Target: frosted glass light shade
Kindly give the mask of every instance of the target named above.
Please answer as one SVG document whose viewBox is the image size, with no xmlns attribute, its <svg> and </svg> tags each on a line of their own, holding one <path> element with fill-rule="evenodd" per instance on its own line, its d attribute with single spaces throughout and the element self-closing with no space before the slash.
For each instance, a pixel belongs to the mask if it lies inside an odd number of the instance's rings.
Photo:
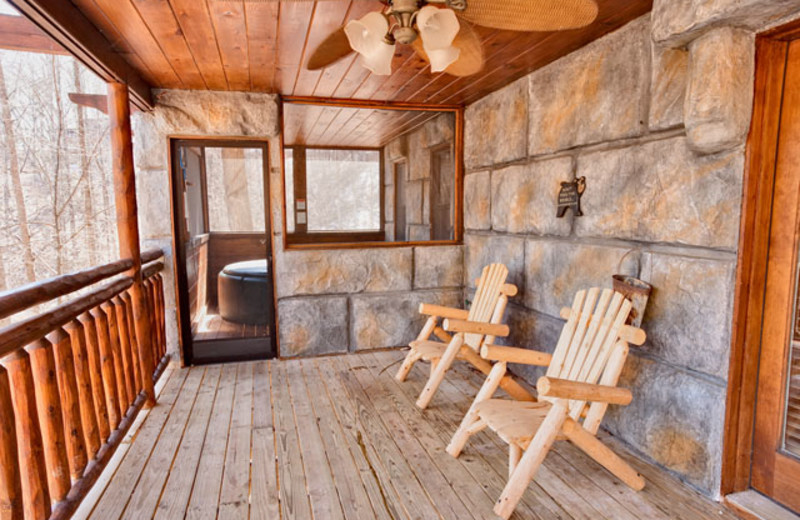
<svg viewBox="0 0 800 520">
<path fill-rule="evenodd" d="M 371 12 L 359 20 L 352 20 L 347 23 L 344 30 L 352 49 L 359 54 L 361 63 L 372 72 L 378 75 L 391 75 L 391 64 L 395 49 L 395 45 L 390 45 L 384 40 L 389 28 L 388 20 L 379 12 Z"/>
<path fill-rule="evenodd" d="M 419 33 L 423 43 L 423 47 L 430 60 L 432 72 L 441 72 L 459 58 L 460 50 L 452 45 L 453 41 L 460 30 L 460 25 L 454 11 L 450 9 L 426 6 L 419 10 L 416 20 Z"/>
</svg>

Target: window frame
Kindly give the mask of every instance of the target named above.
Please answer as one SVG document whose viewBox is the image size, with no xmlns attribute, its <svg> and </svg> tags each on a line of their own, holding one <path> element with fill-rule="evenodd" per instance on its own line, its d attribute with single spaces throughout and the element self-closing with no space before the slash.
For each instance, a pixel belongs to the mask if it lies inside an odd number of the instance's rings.
<svg viewBox="0 0 800 520">
<path fill-rule="evenodd" d="M 376 232 L 331 232 L 297 233 L 298 227 L 296 220 L 294 233 L 288 233 L 287 226 L 288 206 L 287 208 L 286 185 L 285 150 L 297 146 L 286 146 L 284 142 L 284 111 L 280 110 L 281 148 L 282 226 L 284 249 L 291 250 L 411 247 L 453 245 L 463 244 L 463 230 L 464 126 L 464 105 L 442 105 L 343 99 L 296 96 L 282 96 L 282 105 L 287 104 L 403 111 L 438 112 L 454 113 L 455 124 L 453 146 L 455 172 L 454 187 L 454 236 L 452 240 L 405 241 L 403 242 L 385 241 L 385 190 L 386 162 L 382 149 L 358 147 L 334 147 L 308 146 L 303 148 L 312 149 L 360 149 L 381 150 L 380 187 L 380 201 L 382 229 Z M 296 152 L 293 163 L 297 161 Z"/>
</svg>

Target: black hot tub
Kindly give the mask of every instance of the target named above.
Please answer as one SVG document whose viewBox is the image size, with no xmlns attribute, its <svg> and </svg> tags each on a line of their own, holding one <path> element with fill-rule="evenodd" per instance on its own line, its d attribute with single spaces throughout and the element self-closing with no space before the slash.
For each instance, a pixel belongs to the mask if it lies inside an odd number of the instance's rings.
<svg viewBox="0 0 800 520">
<path fill-rule="evenodd" d="M 269 278 L 267 260 L 252 260 L 228 264 L 222 271 L 218 277 L 218 299 L 220 316 L 225 320 L 241 324 L 256 325 L 267 325 L 271 312 L 272 302 L 270 301 L 268 288 Z"/>
</svg>

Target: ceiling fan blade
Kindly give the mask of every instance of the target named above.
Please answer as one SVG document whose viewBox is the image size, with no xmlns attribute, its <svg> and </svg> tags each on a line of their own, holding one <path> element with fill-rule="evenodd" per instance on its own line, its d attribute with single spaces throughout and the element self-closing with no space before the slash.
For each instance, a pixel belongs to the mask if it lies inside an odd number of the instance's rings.
<svg viewBox="0 0 800 520">
<path fill-rule="evenodd" d="M 460 53 L 458 59 L 446 68 L 444 72 L 451 75 L 459 77 L 466 77 L 480 72 L 484 66 L 484 59 L 483 50 L 480 39 L 475 31 L 468 22 L 461 20 L 461 28 L 454 40 L 452 45 L 459 49 Z M 430 61 L 424 49 L 421 38 L 417 38 L 412 45 L 416 53 L 427 62 Z"/>
<path fill-rule="evenodd" d="M 311 55 L 306 64 L 307 70 L 317 70 L 328 66 L 338 61 L 353 52 L 346 35 L 343 26 L 332 33 L 324 40 L 320 43 Z"/>
<path fill-rule="evenodd" d="M 579 28 L 590 24 L 597 18 L 598 8 L 595 0 L 468 0 L 466 10 L 458 13 L 460 17 L 475 24 L 495 29 L 519 31 L 553 31 Z"/>
</svg>

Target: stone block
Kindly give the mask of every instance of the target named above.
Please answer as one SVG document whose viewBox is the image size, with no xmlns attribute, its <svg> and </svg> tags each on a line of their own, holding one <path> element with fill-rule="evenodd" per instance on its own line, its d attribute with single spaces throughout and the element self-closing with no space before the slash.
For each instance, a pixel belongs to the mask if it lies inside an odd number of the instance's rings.
<svg viewBox="0 0 800 520">
<path fill-rule="evenodd" d="M 418 311 L 420 303 L 429 303 L 454 307 L 462 307 L 462 292 L 458 290 L 446 290 L 442 291 L 428 291 L 382 295 L 361 295 L 352 297 L 351 322 L 350 333 L 352 349 L 357 350 L 405 346 L 418 335 L 427 317 L 420 315 Z"/>
<path fill-rule="evenodd" d="M 420 289 L 446 287 L 461 287 L 463 283 L 463 276 L 464 268 L 463 259 L 464 251 L 462 245 L 452 246 L 427 246 L 414 248 L 414 289 Z"/>
<path fill-rule="evenodd" d="M 170 193 L 166 188 L 170 183 L 168 170 L 158 169 L 160 170 L 136 170 L 136 188 L 140 235 L 143 239 L 168 238 L 172 236 L 172 228 L 169 216 L 171 211 Z"/>
<path fill-rule="evenodd" d="M 278 97 L 274 94 L 243 92 L 200 91 L 178 90 L 155 90 L 154 94 L 156 107 L 153 113 L 157 129 L 164 135 L 179 133 L 185 135 L 271 137 L 279 135 L 280 129 L 278 122 Z"/>
<path fill-rule="evenodd" d="M 431 236 L 431 230 L 429 225 L 421 224 L 410 224 L 408 227 L 408 240 L 414 242 L 429 241 Z"/>
<path fill-rule="evenodd" d="M 744 144 L 749 129 L 753 102 L 754 49 L 754 35 L 745 31 L 726 27 L 710 31 L 690 44 L 689 78 L 684 107 L 684 118 L 689 144 L 696 151 L 707 154 L 718 153 Z"/>
<path fill-rule="evenodd" d="M 281 299 L 278 303 L 278 318 L 280 325 L 280 348 L 282 357 L 310 356 L 348 351 L 348 306 L 346 297 L 312 297 L 305 298 Z"/>
<path fill-rule="evenodd" d="M 488 230 L 491 226 L 491 216 L 490 212 L 491 200 L 491 189 L 490 172 L 485 171 L 468 174 L 464 180 L 464 214 L 465 228 L 469 230 Z"/>
<path fill-rule="evenodd" d="M 530 310 L 518 305 L 510 305 L 507 309 L 504 322 L 509 325 L 511 334 L 508 338 L 499 338 L 494 342 L 498 344 L 526 348 L 542 352 L 553 353 L 563 326 L 564 321 Z M 523 378 L 534 387 L 539 377 L 544 375 L 548 367 L 539 367 L 517 364 L 509 364 L 510 369 L 514 374 Z"/>
<path fill-rule="evenodd" d="M 136 112 L 131 115 L 132 137 L 134 157 L 135 171 L 156 169 L 161 170 L 168 168 L 168 144 L 166 135 L 159 131 L 154 112 Z"/>
<path fill-rule="evenodd" d="M 649 129 L 654 130 L 661 130 L 683 124 L 683 118 L 684 102 L 688 77 L 688 65 L 689 55 L 687 51 L 682 49 L 674 49 L 653 45 L 652 50 L 651 95 L 649 118 Z"/>
<path fill-rule="evenodd" d="M 284 251 L 278 248 L 275 266 L 277 274 L 277 291 L 279 298 L 301 295 L 358 293 L 364 292 L 405 291 L 411 289 L 412 264 L 412 248 L 406 248 L 295 251 Z"/>
<path fill-rule="evenodd" d="M 464 147 L 465 163 L 467 171 L 484 166 L 498 164 L 523 158 L 526 154 L 526 146 L 528 107 L 527 76 L 503 88 L 488 95 L 467 108 L 465 114 L 465 142 Z"/>
<path fill-rule="evenodd" d="M 422 207 L 422 223 L 431 223 L 430 214 L 430 185 L 431 185 L 429 180 L 424 180 L 422 187 L 422 199 L 421 203 Z"/>
<path fill-rule="evenodd" d="M 409 159 L 408 166 L 409 180 L 426 179 L 430 177 L 431 165 L 431 160 L 429 150 L 429 146 L 426 140 L 426 133 L 424 129 L 419 129 L 408 136 L 408 155 Z"/>
<path fill-rule="evenodd" d="M 389 142 L 385 149 L 386 149 L 386 155 L 389 160 L 394 161 L 401 158 L 406 156 L 407 152 L 407 136 L 403 135 Z"/>
<path fill-rule="evenodd" d="M 649 253 L 645 253 L 642 263 L 641 278 L 654 286 L 642 324 L 649 338 L 641 349 L 671 364 L 684 367 L 722 379 L 726 379 L 728 370 L 735 271 L 735 258 L 726 261 Z"/>
<path fill-rule="evenodd" d="M 649 79 L 649 65 L 650 42 L 648 17 L 643 17 L 579 50 L 556 61 L 530 75 L 529 97 L 530 101 L 528 139 L 528 155 L 541 155 L 582 145 L 613 140 L 640 135 L 644 130 Z"/>
<path fill-rule="evenodd" d="M 572 242 L 528 239 L 525 246 L 525 307 L 556 317 L 563 306 L 570 306 L 577 291 L 594 287 L 611 287 L 612 275 L 617 273 L 635 275 L 639 273 L 639 262 L 641 254 L 636 250 L 620 247 L 603 246 Z"/>
<path fill-rule="evenodd" d="M 423 129 L 425 133 L 425 141 L 428 147 L 438 146 L 447 143 L 453 143 L 455 132 L 455 114 L 451 112 L 447 112 L 439 115 L 424 125 Z"/>
<path fill-rule="evenodd" d="M 698 156 L 689 150 L 685 138 L 679 137 L 627 148 L 587 153 L 578 157 L 577 176 L 587 176 L 587 187 L 582 199 L 583 216 L 575 219 L 575 233 L 581 237 L 609 237 L 654 242 L 676 243 L 734 250 L 737 248 L 743 165 L 743 155 L 736 152 L 724 155 Z"/>
<path fill-rule="evenodd" d="M 673 47 L 683 46 L 710 29 L 723 26 L 733 26 L 758 31 L 782 19 L 800 13 L 800 0 L 654 0 L 652 12 L 652 36 L 655 41 Z"/>
<path fill-rule="evenodd" d="M 679 474 L 690 483 L 709 494 L 715 494 L 719 491 L 720 464 L 722 448 L 726 394 L 725 387 L 695 376 L 688 372 L 635 355 L 629 355 L 619 386 L 631 389 L 633 393 L 633 402 L 625 407 L 610 406 L 603 425 L 616 436 L 635 447 L 658 463 Z"/>
<path fill-rule="evenodd" d="M 423 223 L 422 219 L 423 211 L 423 184 L 420 180 L 415 182 L 408 182 L 406 185 L 406 195 L 405 199 L 406 207 L 406 223 L 419 224 Z"/>
<path fill-rule="evenodd" d="M 395 189 L 394 185 L 386 185 L 384 188 L 384 213 L 386 221 L 393 221 L 394 217 L 395 209 Z"/>
<path fill-rule="evenodd" d="M 519 289 L 519 294 L 511 300 L 520 301 L 523 293 L 525 240 L 519 237 L 498 235 L 487 235 L 467 234 L 464 239 L 465 251 L 465 272 L 466 278 L 465 287 L 475 287 L 474 281 L 480 277 L 483 268 L 490 263 L 499 262 L 504 263 L 509 270 L 507 282 L 515 284 Z"/>
<path fill-rule="evenodd" d="M 491 173 L 491 210 L 492 228 L 496 231 L 515 233 L 531 233 L 543 235 L 557 235 L 564 236 L 570 234 L 572 216 L 571 212 L 564 218 L 556 218 L 557 200 L 561 182 L 573 179 L 571 156 L 535 162 L 525 165 L 513 165 Z"/>
</svg>

